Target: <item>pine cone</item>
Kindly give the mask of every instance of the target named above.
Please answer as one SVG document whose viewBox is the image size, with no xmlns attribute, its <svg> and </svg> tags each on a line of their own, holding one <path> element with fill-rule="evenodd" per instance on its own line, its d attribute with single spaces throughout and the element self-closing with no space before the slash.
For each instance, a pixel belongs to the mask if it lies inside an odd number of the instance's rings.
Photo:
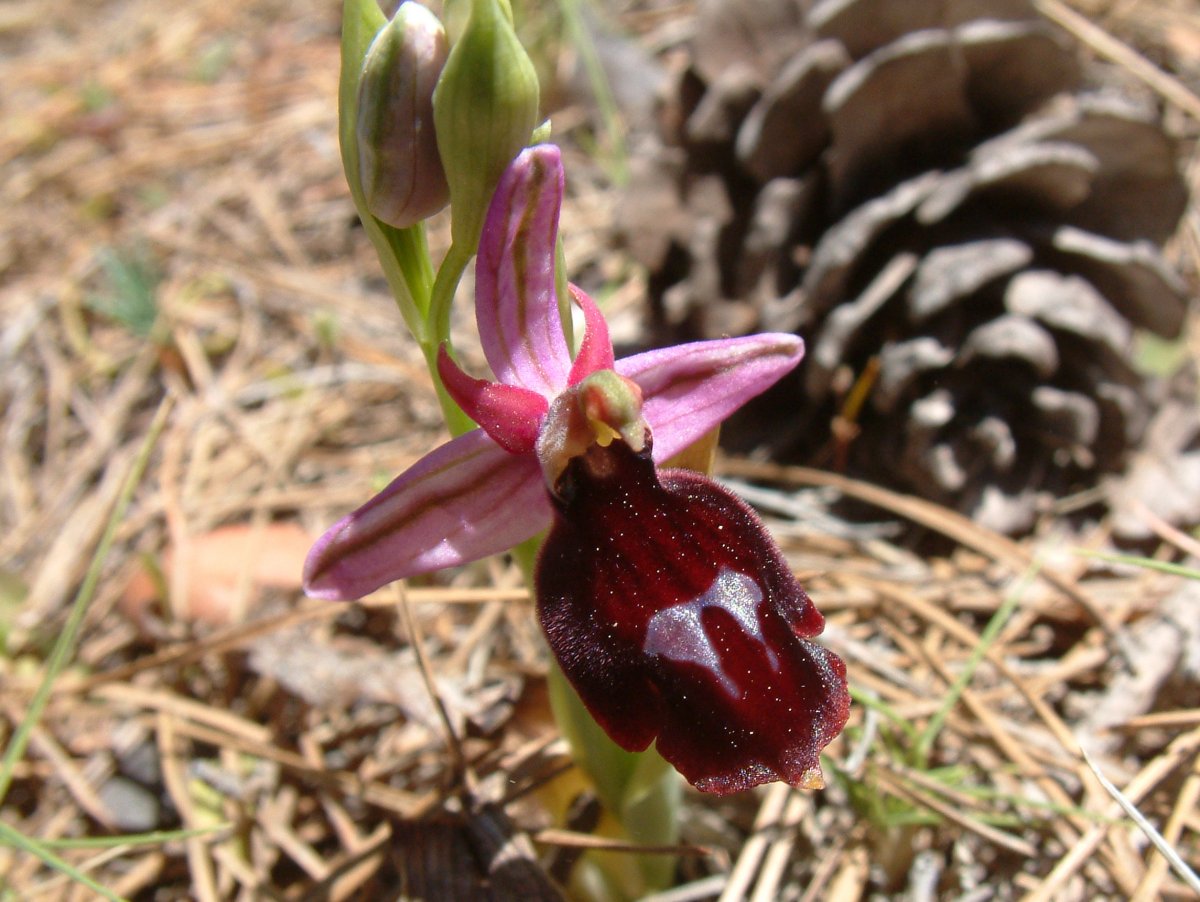
<svg viewBox="0 0 1200 902">
<path fill-rule="evenodd" d="M 1173 142 L 1161 131 L 1155 109 L 1107 90 L 1084 88 L 1079 61 L 1068 43 L 1023 0 L 822 0 L 807 8 L 793 0 L 716 0 L 701 3 L 688 66 L 674 84 L 651 155 L 638 157 L 620 228 L 632 253 L 649 268 L 653 320 L 663 340 L 774 330 L 798 331 L 808 342 L 809 354 L 794 382 L 772 398 L 771 445 L 784 456 L 838 467 L 933 498 L 1010 533 L 1030 527 L 1040 498 L 1083 488 L 1123 466 L 1150 418 L 1149 387 L 1130 362 L 1135 329 L 1176 337 L 1184 323 L 1187 289 L 1159 252 L 1188 203 Z M 795 413 L 781 429 L 779 403 Z"/>
</svg>

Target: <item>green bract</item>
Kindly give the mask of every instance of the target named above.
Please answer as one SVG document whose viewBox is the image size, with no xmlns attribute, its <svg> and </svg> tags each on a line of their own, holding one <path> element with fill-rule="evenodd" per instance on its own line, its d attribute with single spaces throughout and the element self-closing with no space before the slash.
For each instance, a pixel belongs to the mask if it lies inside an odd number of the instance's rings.
<svg viewBox="0 0 1200 902">
<path fill-rule="evenodd" d="M 529 141 L 537 120 L 539 89 L 535 69 L 514 31 L 508 6 L 501 0 L 472 0 L 470 17 L 460 38 L 453 46 L 434 93 L 433 108 L 438 147 L 448 183 L 453 216 L 452 241 L 471 250 L 475 249 L 489 201 L 502 173 Z"/>
<path fill-rule="evenodd" d="M 440 210 L 448 202 L 449 194 L 433 124 L 433 91 L 447 59 L 448 45 L 442 23 L 427 9 L 414 1 L 402 3 L 392 20 L 377 34 L 367 53 L 358 87 L 356 126 L 360 180 L 368 208 L 375 217 L 399 229 L 412 226 Z"/>
</svg>

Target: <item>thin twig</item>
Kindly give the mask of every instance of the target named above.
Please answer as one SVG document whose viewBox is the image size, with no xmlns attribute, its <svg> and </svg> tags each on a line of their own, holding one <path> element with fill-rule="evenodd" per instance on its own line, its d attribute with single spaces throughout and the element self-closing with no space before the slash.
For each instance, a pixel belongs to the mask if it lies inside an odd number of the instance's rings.
<svg viewBox="0 0 1200 902">
<path fill-rule="evenodd" d="M 442 697 L 436 686 L 423 643 L 423 638 L 403 588 L 398 582 L 396 590 L 399 596 L 399 605 L 401 613 L 425 688 L 436 709 L 443 728 L 445 742 L 451 758 L 452 775 L 456 784 L 466 775 L 466 762 L 460 742 Z"/>
<path fill-rule="evenodd" d="M 1092 759 L 1085 749 L 1081 749 L 1084 760 L 1105 789 L 1116 801 L 1121 808 L 1137 825 L 1185 883 L 1200 895 L 1200 877 L 1184 861 L 1174 848 L 1137 808 L 1135 804 L 1120 791 L 1104 774 Z"/>
<path fill-rule="evenodd" d="M 163 780 L 171 799 L 185 826 L 194 830 L 199 823 L 184 767 L 185 758 L 181 753 L 181 740 L 177 734 L 175 718 L 170 712 L 158 712 L 156 719 L 156 730 Z M 213 869 L 213 861 L 207 850 L 205 843 L 199 836 L 192 836 L 185 841 L 185 845 L 193 891 L 199 902 L 217 902 L 220 898 Z"/>
<path fill-rule="evenodd" d="M 1041 13 L 1072 34 L 1079 40 L 1100 55 L 1123 67 L 1166 100 L 1188 113 L 1192 117 L 1200 121 L 1200 98 L 1177 79 L 1160 69 L 1136 51 L 1058 0 L 1034 0 L 1034 5 Z"/>
<path fill-rule="evenodd" d="M 295 609 L 225 628 L 207 637 L 167 646 L 154 653 L 82 679 L 66 678 L 56 683 L 55 692 L 85 693 L 105 684 L 124 682 L 141 673 L 171 666 L 181 667 L 211 655 L 223 653 L 240 648 L 263 636 L 310 621 L 337 618 L 345 609 L 343 602 L 311 601 Z M 483 604 L 495 600 L 510 602 L 529 601 L 528 590 L 456 589 L 407 589 L 406 596 L 413 603 L 466 604 Z M 359 600 L 356 604 L 371 608 L 383 608 L 396 606 L 396 598 L 378 595 Z"/>
</svg>

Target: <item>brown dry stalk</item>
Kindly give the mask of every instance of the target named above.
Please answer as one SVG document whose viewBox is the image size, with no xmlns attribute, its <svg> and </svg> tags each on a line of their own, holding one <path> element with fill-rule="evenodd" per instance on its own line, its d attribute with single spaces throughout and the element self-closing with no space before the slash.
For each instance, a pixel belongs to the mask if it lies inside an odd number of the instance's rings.
<svg viewBox="0 0 1200 902">
<path fill-rule="evenodd" d="M 883 770 L 878 770 L 874 776 L 887 791 L 919 807 L 925 808 L 992 843 L 1029 858 L 1036 858 L 1038 851 L 1036 847 L 1024 840 L 972 818 L 957 806 L 928 793 L 922 792 Z M 933 781 L 921 781 L 926 788 L 933 789 Z M 910 771 L 905 773 L 905 778 L 917 782 Z M 938 786 L 936 791 L 943 792 L 945 788 Z"/>
<path fill-rule="evenodd" d="M 670 855 L 681 855 L 703 857 L 714 857 L 717 853 L 713 848 L 686 844 L 668 845 L 647 845 L 612 839 L 594 834 L 554 828 L 547 828 L 533 834 L 532 840 L 543 844 L 563 847 L 637 854 Z"/>
<path fill-rule="evenodd" d="M 255 723 L 226 710 L 187 698 L 166 690 L 151 689 L 124 683 L 101 685 L 92 693 L 97 697 L 118 706 L 129 706 L 159 713 L 169 712 L 180 718 L 206 725 L 229 735 L 239 737 L 251 742 L 267 743 L 271 737 L 271 730 L 263 725 Z"/>
<path fill-rule="evenodd" d="M 783 825 L 795 825 L 790 829 L 783 831 L 771 844 L 759 870 L 757 882 L 749 902 L 773 902 L 781 897 L 781 891 L 787 868 L 791 862 L 800 825 L 804 815 L 812 810 L 812 799 L 802 792 L 793 792 L 789 797 L 781 818 Z"/>
<path fill-rule="evenodd" d="M 81 679 L 71 676 L 61 678 L 55 688 L 58 693 L 86 693 L 108 683 L 126 682 L 140 673 L 172 666 L 178 667 L 193 663 L 208 655 L 223 653 L 240 648 L 265 635 L 314 620 L 331 619 L 343 612 L 345 602 L 307 601 L 292 610 L 224 628 L 207 637 L 164 647 L 158 651 L 109 670 Z M 531 598 L 527 589 L 406 589 L 410 602 L 445 604 L 484 604 L 490 601 L 526 602 Z M 396 597 L 380 593 L 354 602 L 367 607 L 391 607 L 396 605 Z"/>
<path fill-rule="evenodd" d="M 774 784 L 766 792 L 755 819 L 753 832 L 743 845 L 735 865 L 720 897 L 719 902 L 733 902 L 744 898 L 753 882 L 761 861 L 772 841 L 772 833 L 780 829 L 788 800 L 794 791 L 784 784 Z"/>
<path fill-rule="evenodd" d="M 459 738 L 456 733 L 444 701 L 436 686 L 424 645 L 423 637 L 406 596 L 402 583 L 396 583 L 394 591 L 398 598 L 400 609 L 405 627 L 408 633 L 409 643 L 415 654 L 417 663 L 425 689 L 435 707 L 444 735 L 444 740 L 450 756 L 451 770 L 451 778 L 456 786 L 467 777 L 467 766 Z"/>
<path fill-rule="evenodd" d="M 172 801 L 185 827 L 191 829 L 201 826 L 194 807 L 185 770 L 185 761 L 190 758 L 187 745 L 178 734 L 174 717 L 170 712 L 160 711 L 156 718 L 156 732 L 163 779 Z M 207 843 L 202 837 L 189 837 L 185 842 L 192 887 L 198 902 L 219 902 L 220 898 L 217 888 L 212 859 Z"/>
<path fill-rule="evenodd" d="M 42 724 L 34 724 L 30 730 L 30 742 L 33 749 L 48 761 L 79 806 L 91 816 L 110 830 L 116 829 L 112 814 L 93 788 L 91 783 L 78 768 L 71 757 L 48 730 Z M 5 713 L 13 724 L 19 724 L 25 715 L 25 710 L 13 703 L 7 701 L 4 705 Z"/>
<path fill-rule="evenodd" d="M 1184 729 L 1200 727 L 1200 707 L 1191 709 L 1155 712 L 1131 719 L 1118 727 L 1121 731 L 1138 732 L 1149 729 Z"/>
<path fill-rule="evenodd" d="M 1124 68 L 1169 102 L 1183 110 L 1195 119 L 1200 120 L 1200 98 L 1179 80 L 1160 69 L 1142 55 L 1059 0 L 1034 0 L 1034 6 L 1049 19 L 1055 22 L 1097 53 Z"/>
</svg>

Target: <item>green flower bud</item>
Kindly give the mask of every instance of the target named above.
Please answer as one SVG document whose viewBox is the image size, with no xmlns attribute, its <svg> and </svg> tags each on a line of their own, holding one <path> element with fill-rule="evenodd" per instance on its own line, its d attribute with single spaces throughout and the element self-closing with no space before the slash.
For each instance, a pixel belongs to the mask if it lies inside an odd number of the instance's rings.
<svg viewBox="0 0 1200 902">
<path fill-rule="evenodd" d="M 512 27 L 511 14 L 505 0 L 472 0 L 471 15 L 461 36 L 454 45 L 434 93 L 433 105 L 438 144 L 449 185 L 452 213 L 452 236 L 455 243 L 475 249 L 489 202 L 502 173 L 529 141 L 537 120 L 539 89 L 535 69 Z"/>
<path fill-rule="evenodd" d="M 443 26 L 434 14 L 416 2 L 403 2 L 392 20 L 377 34 L 366 55 L 358 88 L 356 129 L 360 180 L 368 209 L 375 217 L 399 229 L 412 226 L 440 210 L 449 200 L 449 192 L 434 130 L 433 95 L 435 86 L 447 60 L 448 44 Z"/>
</svg>

